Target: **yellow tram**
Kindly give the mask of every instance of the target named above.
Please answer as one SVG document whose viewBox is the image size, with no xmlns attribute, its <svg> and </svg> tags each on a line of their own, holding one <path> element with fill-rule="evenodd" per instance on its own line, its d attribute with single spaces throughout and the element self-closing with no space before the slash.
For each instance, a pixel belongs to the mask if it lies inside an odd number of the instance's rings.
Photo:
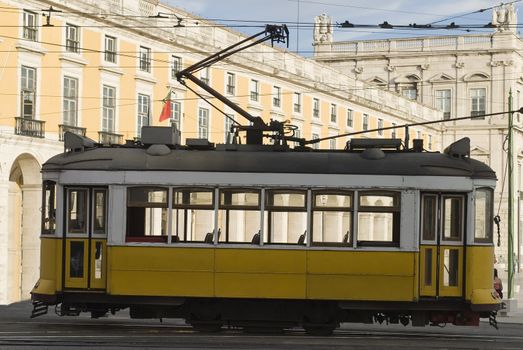
<svg viewBox="0 0 523 350">
<path fill-rule="evenodd" d="M 267 123 L 245 111 L 191 74 L 233 53 L 266 40 L 283 41 L 288 33 L 285 26 L 267 26 L 266 30 L 177 73 L 182 84 L 189 79 L 251 122 L 249 126 L 233 125 L 234 142 L 218 146 L 201 139 L 189 139 L 181 146 L 176 128 L 143 127 L 141 140 L 120 145 L 104 146 L 86 138 L 66 132 L 64 153 L 51 158 L 43 166 L 43 185 L 41 255 L 41 277 L 32 291 L 33 317 L 46 313 L 49 305 L 56 305 L 61 316 L 90 312 L 94 318 L 129 307 L 131 318 L 184 318 L 197 329 L 218 330 L 225 326 L 279 328 L 302 326 L 308 333 L 329 333 L 343 322 L 399 322 L 416 326 L 436 324 L 478 325 L 480 317 L 490 317 L 492 324 L 501 303 L 493 289 L 493 192 L 497 178 L 487 165 L 470 158 L 469 139 L 462 139 L 449 146 L 444 153 L 423 151 L 422 140 L 416 140 L 410 149 L 409 140 L 387 139 L 351 139 L 345 150 L 316 150 L 305 146 L 311 142 L 295 137 L 293 127 L 277 121 Z M 239 143 L 239 132 L 246 132 L 246 144 Z M 272 145 L 262 141 L 269 135 Z M 259 34 L 265 38 L 251 42 Z M 289 142 L 300 143 L 292 149 Z"/>
<path fill-rule="evenodd" d="M 418 325 L 445 323 L 473 325 L 499 308 L 500 301 L 493 292 L 492 277 L 493 268 L 492 217 L 495 174 L 489 167 L 468 157 L 467 138 L 455 143 L 444 154 L 398 150 L 399 140 L 368 140 L 360 144 L 355 139 L 347 151 L 287 150 L 271 145 L 215 145 L 192 139 L 184 146 L 163 141 L 174 137 L 172 128 L 145 127 L 141 144 L 106 147 L 69 133 L 66 138 L 67 151 L 48 160 L 43 166 L 44 186 L 41 259 L 41 276 L 32 293 L 37 315 L 47 305 L 61 304 L 61 313 L 67 316 L 89 311 L 96 317 L 128 307 L 132 317 L 181 317 L 197 327 L 218 328 L 225 324 L 279 326 L 303 325 L 307 330 L 333 329 L 341 322 L 399 321 Z"/>
</svg>

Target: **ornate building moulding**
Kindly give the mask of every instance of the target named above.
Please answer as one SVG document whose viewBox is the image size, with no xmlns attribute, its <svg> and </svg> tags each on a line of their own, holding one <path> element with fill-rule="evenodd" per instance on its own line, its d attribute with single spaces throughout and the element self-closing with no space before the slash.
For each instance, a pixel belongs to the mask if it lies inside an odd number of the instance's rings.
<svg viewBox="0 0 523 350">
<path fill-rule="evenodd" d="M 469 82 L 472 81 L 486 81 L 491 79 L 490 75 L 486 73 L 482 72 L 472 72 L 468 74 L 467 74 L 463 77 L 463 81 Z"/>
<path fill-rule="evenodd" d="M 434 83 L 446 83 L 453 82 L 456 80 L 455 77 L 453 77 L 445 73 L 439 73 L 428 79 L 429 82 Z"/>
</svg>

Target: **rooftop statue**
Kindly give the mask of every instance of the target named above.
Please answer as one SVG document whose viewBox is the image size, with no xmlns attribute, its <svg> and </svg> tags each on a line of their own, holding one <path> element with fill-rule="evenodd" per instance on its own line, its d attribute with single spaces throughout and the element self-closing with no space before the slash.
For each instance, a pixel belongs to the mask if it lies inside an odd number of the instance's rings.
<svg viewBox="0 0 523 350">
<path fill-rule="evenodd" d="M 333 40 L 332 35 L 332 24 L 331 17 L 325 14 L 315 17 L 314 34 L 313 39 L 315 44 L 332 43 Z"/>
<path fill-rule="evenodd" d="M 516 27 L 517 23 L 517 16 L 516 11 L 512 3 L 506 4 L 501 3 L 499 6 L 493 9 L 492 18 L 492 23 L 496 28 L 496 32 L 515 32 L 517 31 Z"/>
</svg>

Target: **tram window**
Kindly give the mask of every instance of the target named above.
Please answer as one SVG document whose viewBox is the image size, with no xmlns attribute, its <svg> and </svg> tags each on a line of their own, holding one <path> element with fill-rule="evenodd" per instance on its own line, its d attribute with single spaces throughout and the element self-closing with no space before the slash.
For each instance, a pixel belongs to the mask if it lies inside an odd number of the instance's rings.
<svg viewBox="0 0 523 350">
<path fill-rule="evenodd" d="M 87 233 L 87 210 L 88 206 L 87 202 L 88 194 L 87 189 L 68 189 L 68 206 L 67 215 L 68 233 Z"/>
<path fill-rule="evenodd" d="M 312 242 L 316 245 L 351 245 L 352 241 L 352 193 L 313 192 L 312 225 Z"/>
<path fill-rule="evenodd" d="M 443 258 L 444 256 L 443 280 L 443 285 L 448 287 L 449 286 L 458 286 L 459 261 L 459 249 L 444 249 Z"/>
<path fill-rule="evenodd" d="M 42 214 L 42 234 L 54 234 L 56 227 L 56 183 L 52 181 L 45 181 L 43 184 L 43 191 Z"/>
<path fill-rule="evenodd" d="M 475 196 L 475 233 L 474 237 L 476 242 L 492 242 L 493 232 L 492 233 L 493 213 L 493 193 L 492 189 L 486 188 L 476 189 Z"/>
<path fill-rule="evenodd" d="M 358 245 L 367 246 L 395 246 L 399 245 L 400 231 L 400 193 L 390 192 L 376 192 L 367 191 L 359 193 L 358 224 Z"/>
<path fill-rule="evenodd" d="M 426 241 L 434 241 L 436 238 L 437 212 L 437 195 L 424 195 L 422 202 L 422 239 Z"/>
<path fill-rule="evenodd" d="M 267 192 L 267 201 L 266 206 L 267 214 L 269 219 L 267 224 L 269 234 L 268 243 L 291 244 L 301 244 L 305 239 L 307 224 L 306 195 L 306 191 L 295 191 L 273 190 Z"/>
<path fill-rule="evenodd" d="M 206 236 L 214 231 L 214 190 L 210 189 L 175 189 L 173 194 L 172 237 L 172 242 L 205 242 Z"/>
<path fill-rule="evenodd" d="M 231 189 L 222 189 L 220 192 L 220 201 L 218 215 L 218 226 L 222 234 L 219 239 L 220 242 L 227 242 L 250 243 L 256 240 L 254 236 L 260 231 L 260 192 L 253 190 Z"/>
<path fill-rule="evenodd" d="M 132 242 L 167 242 L 167 189 L 161 188 L 155 188 L 137 187 L 135 188 L 129 188 L 127 192 L 128 199 L 127 202 L 127 217 L 126 240 Z"/>
<path fill-rule="evenodd" d="M 106 198 L 107 198 L 106 194 L 106 190 L 100 190 L 96 189 L 98 190 L 94 190 L 94 198 L 93 233 L 98 234 L 106 234 L 106 211 L 107 207 Z"/>
<path fill-rule="evenodd" d="M 442 200 L 444 201 L 443 216 L 444 217 L 443 224 L 443 238 L 446 240 L 452 240 L 457 241 L 461 240 L 462 236 L 463 228 L 463 215 L 464 211 L 463 202 L 463 196 L 447 196 Z"/>
</svg>

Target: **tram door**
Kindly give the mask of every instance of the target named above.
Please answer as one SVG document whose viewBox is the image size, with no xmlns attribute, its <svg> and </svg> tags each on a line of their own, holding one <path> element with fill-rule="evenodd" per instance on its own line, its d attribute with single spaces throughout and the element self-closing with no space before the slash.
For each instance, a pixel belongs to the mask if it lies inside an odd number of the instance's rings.
<svg viewBox="0 0 523 350">
<path fill-rule="evenodd" d="M 64 287 L 75 289 L 106 290 L 106 252 L 107 230 L 107 188 L 76 188 L 66 188 L 65 195 L 66 218 L 64 232 L 65 257 L 64 272 Z"/>
<path fill-rule="evenodd" d="M 466 196 L 462 194 L 437 194 L 427 193 L 422 195 L 420 251 L 420 297 L 462 297 L 464 282 L 464 248 L 465 210 Z"/>
</svg>

